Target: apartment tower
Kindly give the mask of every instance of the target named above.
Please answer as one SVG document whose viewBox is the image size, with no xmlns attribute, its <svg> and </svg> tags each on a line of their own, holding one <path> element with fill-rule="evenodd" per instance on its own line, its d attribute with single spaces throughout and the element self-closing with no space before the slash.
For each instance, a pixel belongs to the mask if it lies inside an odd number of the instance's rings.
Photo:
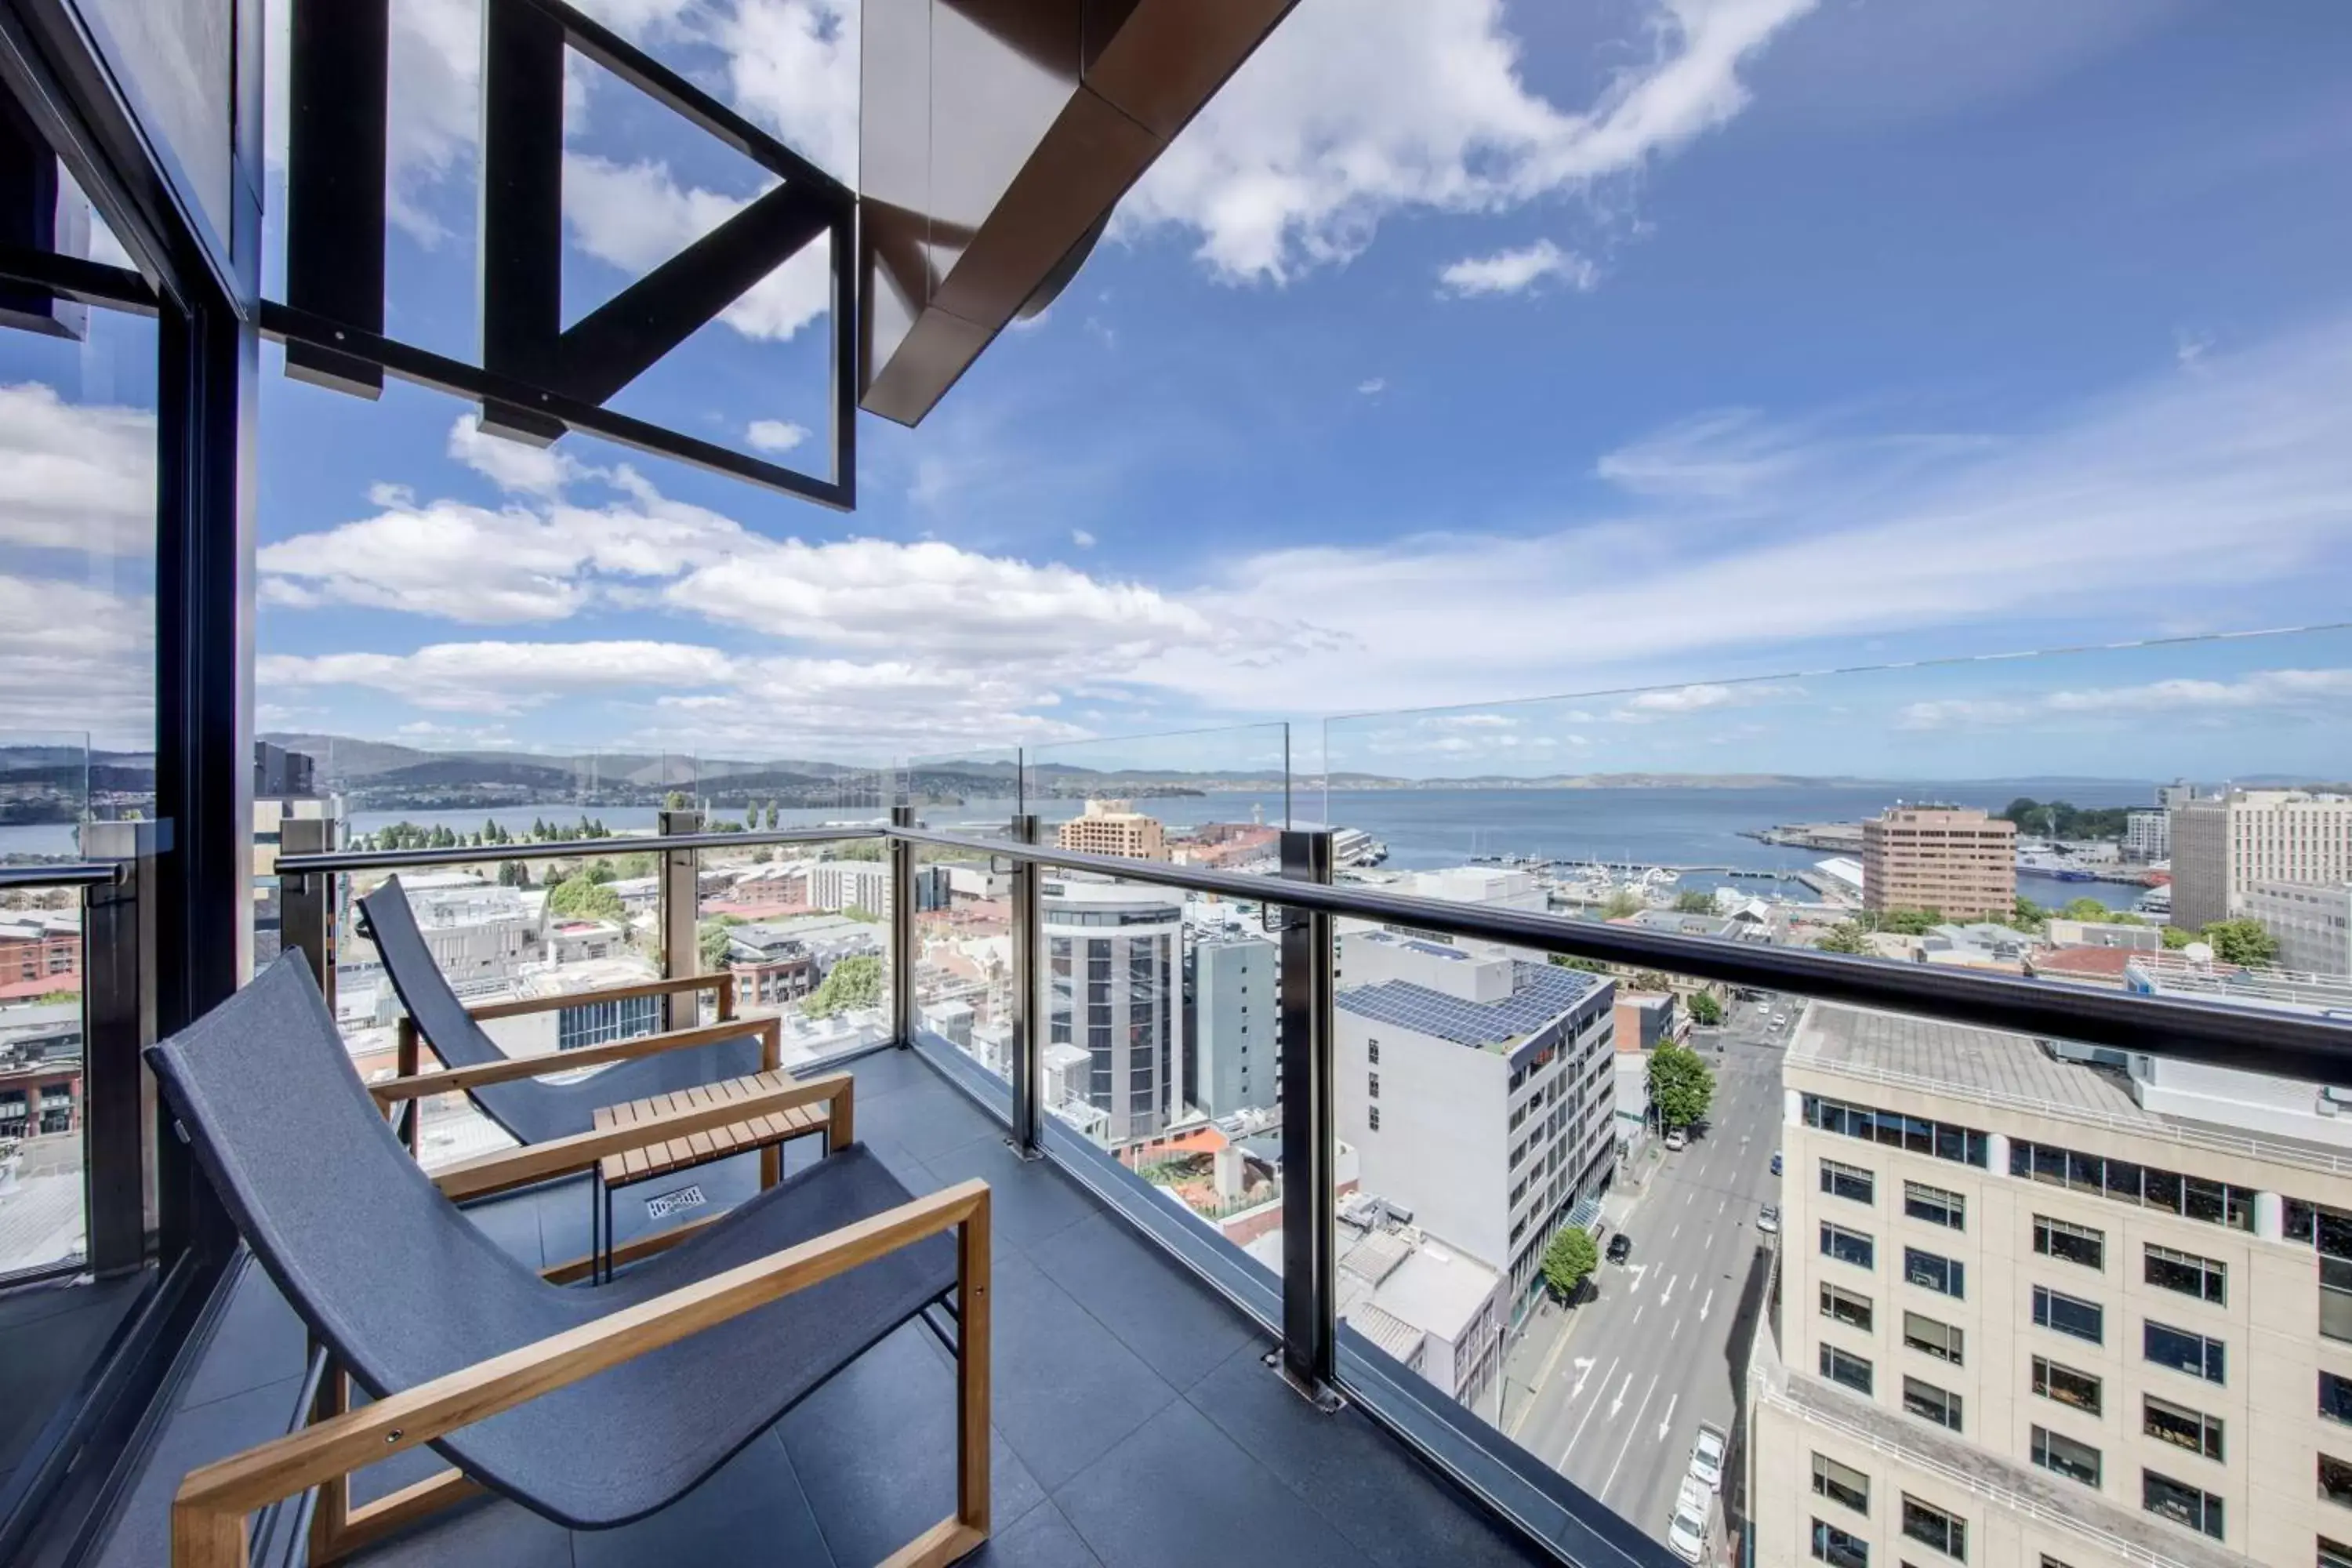
<svg viewBox="0 0 2352 1568">
<path fill-rule="evenodd" d="M 1898 910 L 1938 911 L 1946 920 L 1960 922 L 2011 916 L 2015 903 L 2015 825 L 1974 808 L 1897 805 L 1864 824 L 1864 900 L 1866 910 L 1881 914 Z"/>
</svg>

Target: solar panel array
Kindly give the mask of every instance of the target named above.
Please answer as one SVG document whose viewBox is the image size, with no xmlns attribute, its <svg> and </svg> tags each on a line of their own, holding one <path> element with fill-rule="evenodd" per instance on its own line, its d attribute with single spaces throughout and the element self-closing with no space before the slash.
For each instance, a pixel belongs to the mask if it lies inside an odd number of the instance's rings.
<svg viewBox="0 0 2352 1568">
<path fill-rule="evenodd" d="M 1514 964 L 1514 991 L 1508 998 L 1492 1003 L 1469 1002 L 1421 985 L 1396 980 L 1343 991 L 1335 999 L 1335 1005 L 1377 1022 L 1412 1029 L 1470 1047 L 1499 1044 L 1528 1035 L 1570 1011 L 1601 983 L 1593 974 L 1550 964 L 1519 962 Z"/>
</svg>

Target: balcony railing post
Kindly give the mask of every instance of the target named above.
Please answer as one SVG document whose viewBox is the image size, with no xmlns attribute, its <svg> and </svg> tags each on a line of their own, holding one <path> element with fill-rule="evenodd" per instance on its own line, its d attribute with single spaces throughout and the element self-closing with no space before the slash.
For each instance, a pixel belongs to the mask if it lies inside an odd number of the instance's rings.
<svg viewBox="0 0 2352 1568">
<path fill-rule="evenodd" d="M 1327 1409 L 1339 1403 L 1333 1387 L 1337 1326 L 1334 1253 L 1336 1126 L 1332 1082 L 1334 924 L 1329 914 L 1286 910 L 1280 945 L 1279 999 L 1283 1152 L 1283 1337 L 1278 1367 L 1297 1389 Z M 1333 835 L 1328 829 L 1285 829 L 1279 838 L 1283 878 L 1328 884 L 1333 879 Z"/>
<path fill-rule="evenodd" d="M 667 978 L 689 977 L 698 973 L 698 921 L 699 912 L 698 851 L 671 848 L 661 852 L 658 871 L 658 900 L 662 974 Z M 703 826 L 703 813 L 694 808 L 662 808 L 657 812 L 656 833 L 663 837 L 699 833 Z M 669 994 L 661 1000 L 666 1028 L 692 1027 L 699 1023 L 699 1016 L 677 1017 L 678 1006 L 697 1007 L 699 993 Z"/>
<path fill-rule="evenodd" d="M 278 879 L 279 947 L 299 949 L 305 953 L 313 974 L 331 1010 L 334 1005 L 336 912 L 332 905 L 336 879 L 331 873 L 279 874 Z M 279 822 L 279 857 L 329 852 L 334 848 L 332 820 L 288 816 Z"/>
<path fill-rule="evenodd" d="M 154 822 L 89 824 L 81 829 L 83 852 L 92 859 L 118 862 L 121 868 L 119 880 L 89 889 L 85 895 L 83 966 L 84 1026 L 82 1105 L 89 1258 L 92 1273 L 102 1278 L 128 1273 L 142 1267 L 151 1219 L 148 1173 L 154 1168 L 155 1100 L 141 1052 L 156 1040 L 160 948 L 156 939 L 155 866 L 158 856 L 170 846 L 170 824 Z"/>
<path fill-rule="evenodd" d="M 894 838 L 889 841 L 887 863 L 889 870 L 890 907 L 888 912 L 890 1029 L 893 1041 L 902 1047 L 911 1043 L 915 1021 L 915 895 L 916 846 L 908 840 Z M 890 810 L 890 824 L 899 828 L 916 826 L 915 808 L 910 805 L 894 805 Z"/>
<path fill-rule="evenodd" d="M 1012 1082 L 1013 1146 L 1024 1159 L 1039 1156 L 1040 1096 L 1043 1086 L 1042 1056 L 1049 1016 L 1040 963 L 1044 949 L 1040 889 L 1042 868 L 1025 859 L 1013 862 L 1011 886 L 1013 989 L 1011 1016 L 1009 1075 Z M 1037 843 L 1038 819 L 1034 815 L 1019 815 L 1010 823 L 1010 837 L 1020 844 Z"/>
</svg>

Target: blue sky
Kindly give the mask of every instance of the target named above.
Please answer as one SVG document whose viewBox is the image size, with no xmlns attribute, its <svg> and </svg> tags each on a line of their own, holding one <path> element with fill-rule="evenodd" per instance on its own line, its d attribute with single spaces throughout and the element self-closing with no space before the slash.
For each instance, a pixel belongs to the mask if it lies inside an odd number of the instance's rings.
<svg viewBox="0 0 2352 1568">
<path fill-rule="evenodd" d="M 1308 759 L 1328 714 L 1473 703 L 1450 718 L 1333 724 L 1331 764 L 1408 773 L 1653 768 L 1862 773 L 2343 773 L 2352 667 L 2342 634 L 1825 679 L 1807 670 L 2336 621 L 2352 598 L 2352 205 L 2341 198 L 2352 139 L 2352 12 L 2337 5 L 1997 0 L 1939 8 L 1870 0 L 1614 0 L 1572 7 L 1472 0 L 1307 0 L 1130 198 L 1108 238 L 1042 322 L 1005 335 L 919 430 L 862 421 L 859 511 L 845 517 L 576 437 L 544 454 L 474 436 L 460 404 L 397 385 L 371 405 L 268 375 L 263 389 L 260 700 L 265 723 L 445 745 L 625 746 L 868 759 L 1291 718 Z M 454 353 L 472 344 L 476 12 L 470 0 L 395 0 L 394 331 Z M 587 68 L 573 81 L 567 304 L 584 310 L 759 190 L 751 170 Z M 855 168 L 855 5 L 836 0 L 608 0 L 588 6 L 846 177 Z M 814 462 L 824 413 L 822 289 L 805 262 L 785 268 L 615 401 L 633 414 Z M 134 399 L 57 372 L 5 335 L 0 383 L 45 380 L 93 420 Z M 1651 686 L 1667 697 L 1502 708 L 1502 700 Z M 1261 742 L 1198 742 L 1202 766 Z"/>
</svg>

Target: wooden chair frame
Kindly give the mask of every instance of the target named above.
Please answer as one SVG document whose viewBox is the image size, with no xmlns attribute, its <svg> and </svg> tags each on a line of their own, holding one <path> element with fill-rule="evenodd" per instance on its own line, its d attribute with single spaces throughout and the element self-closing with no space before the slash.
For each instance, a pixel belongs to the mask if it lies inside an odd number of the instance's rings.
<svg viewBox="0 0 2352 1568">
<path fill-rule="evenodd" d="M 881 1255 L 952 1229 L 957 1233 L 959 1300 L 957 1503 L 954 1510 L 892 1555 L 886 1568 L 943 1568 L 983 1544 L 990 1533 L 991 1193 L 975 1178 L 530 1345 L 523 1346 L 357 1409 L 350 1408 L 346 1374 L 331 1362 L 304 1428 L 186 1475 L 171 1509 L 173 1568 L 247 1568 L 247 1514 L 316 1487 L 320 1493 L 310 1523 L 310 1563 L 325 1568 L 483 1489 L 453 1468 L 356 1509 L 349 1501 L 350 1473 L 835 1276 Z M 755 1104 L 698 1110 L 468 1161 L 436 1178 L 452 1198 L 529 1184 L 647 1141 L 663 1141 L 735 1118 L 827 1102 L 837 1147 L 854 1135 L 854 1090 L 848 1075 L 835 1074 L 765 1094 Z M 633 1258 L 663 1249 L 721 1216 L 632 1243 Z"/>
</svg>

